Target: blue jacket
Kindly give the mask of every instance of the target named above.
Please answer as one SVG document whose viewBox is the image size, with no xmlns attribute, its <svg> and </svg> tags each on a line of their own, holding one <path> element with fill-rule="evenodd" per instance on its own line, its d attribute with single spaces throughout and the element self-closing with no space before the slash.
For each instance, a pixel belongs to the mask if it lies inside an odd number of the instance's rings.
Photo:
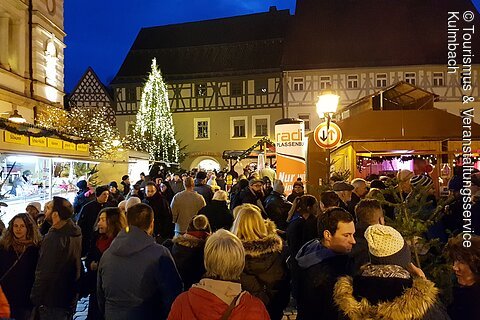
<svg viewBox="0 0 480 320">
<path fill-rule="evenodd" d="M 131 225 L 128 232 L 122 230 L 104 253 L 99 263 L 97 286 L 97 293 L 100 310 L 105 316 L 105 320 L 150 319 L 166 319 L 171 306 L 177 295 L 182 292 L 183 285 L 171 255 L 165 247 L 156 243 L 153 238 L 144 231 Z"/>
</svg>

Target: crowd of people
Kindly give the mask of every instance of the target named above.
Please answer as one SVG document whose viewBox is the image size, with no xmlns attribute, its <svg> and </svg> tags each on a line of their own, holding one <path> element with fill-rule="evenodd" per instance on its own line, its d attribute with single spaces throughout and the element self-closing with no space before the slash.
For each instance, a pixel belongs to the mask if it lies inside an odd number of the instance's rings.
<svg viewBox="0 0 480 320">
<path fill-rule="evenodd" d="M 0 317 L 23 320 L 44 319 L 72 319 L 79 297 L 89 297 L 88 319 L 169 319 L 173 320 L 242 319 L 281 319 L 288 305 L 297 309 L 297 319 L 359 319 L 480 319 L 480 309 L 477 301 L 480 296 L 480 236 L 472 235 L 470 248 L 463 247 L 461 231 L 462 220 L 458 177 L 452 178 L 449 185 L 451 199 L 445 209 L 449 213 L 426 233 L 425 237 L 435 237 L 445 242 L 456 280 L 451 305 L 442 304 L 439 290 L 411 260 L 410 246 L 400 233 L 386 222 L 397 214 L 387 202 L 412 201 L 412 191 L 419 187 L 429 193 L 433 184 L 429 175 L 415 175 L 410 171 L 402 169 L 394 180 L 377 177 L 369 181 L 359 178 L 349 181 L 332 181 L 331 190 L 322 192 L 319 199 L 306 193 L 302 180 L 294 182 L 292 191 L 287 197 L 283 182 L 268 175 L 239 176 L 228 191 L 222 174 L 199 171 L 191 174 L 150 177 L 142 174 L 140 180 L 132 184 L 128 175 L 123 176 L 120 185 L 115 182 L 93 188 L 85 181 L 77 182 L 78 193 L 73 203 L 57 196 L 45 204 L 43 212 L 38 202 L 29 203 L 25 212 L 15 215 L 0 236 Z M 395 195 L 382 193 L 393 180 Z M 478 193 L 480 185 L 473 183 L 472 194 Z M 430 192 L 428 205 L 437 200 Z"/>
</svg>

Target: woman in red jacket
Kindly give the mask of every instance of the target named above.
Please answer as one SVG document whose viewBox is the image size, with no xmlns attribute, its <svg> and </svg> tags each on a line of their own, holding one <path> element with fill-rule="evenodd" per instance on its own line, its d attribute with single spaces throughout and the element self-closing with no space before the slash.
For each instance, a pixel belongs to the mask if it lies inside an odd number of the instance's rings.
<svg viewBox="0 0 480 320">
<path fill-rule="evenodd" d="M 228 231 L 220 229 L 208 238 L 205 246 L 204 261 L 206 272 L 205 277 L 199 283 L 192 286 L 192 288 L 178 296 L 172 306 L 168 319 L 173 320 L 218 320 L 222 319 L 237 320 L 266 320 L 270 318 L 261 300 L 242 290 L 240 282 L 240 277 L 245 265 L 245 252 L 241 241 L 233 234 Z"/>
</svg>

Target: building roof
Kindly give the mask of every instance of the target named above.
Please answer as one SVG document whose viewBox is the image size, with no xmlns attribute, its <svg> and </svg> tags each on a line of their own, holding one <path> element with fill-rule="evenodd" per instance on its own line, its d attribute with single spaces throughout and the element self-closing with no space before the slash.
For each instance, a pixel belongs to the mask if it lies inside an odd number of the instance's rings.
<svg viewBox="0 0 480 320">
<path fill-rule="evenodd" d="M 296 11 L 287 34 L 282 64 L 284 70 L 393 66 L 435 64 L 447 65 L 447 24 L 449 11 L 459 11 L 459 19 L 456 23 L 458 27 L 468 27 L 472 25 L 463 22 L 461 13 L 468 10 L 478 15 L 477 11 L 470 0 L 365 0 L 361 1 L 351 0 L 297 0 Z M 460 46 L 457 51 L 457 64 L 461 65 L 461 51 Z M 457 32 L 457 42 L 461 43 L 461 32 Z M 478 37 L 473 37 L 474 41 L 479 44 Z M 480 57 L 475 57 L 477 63 Z M 474 44 L 474 48 L 480 47 Z"/>
<path fill-rule="evenodd" d="M 152 58 L 156 57 L 159 65 L 166 79 L 198 78 L 224 74 L 260 73 L 265 72 L 280 71 L 280 66 L 284 39 L 291 16 L 288 10 L 277 11 L 273 6 L 269 12 L 202 21 L 146 28 L 142 28 L 113 81 L 112 84 L 127 83 L 143 81 L 149 71 Z"/>
</svg>

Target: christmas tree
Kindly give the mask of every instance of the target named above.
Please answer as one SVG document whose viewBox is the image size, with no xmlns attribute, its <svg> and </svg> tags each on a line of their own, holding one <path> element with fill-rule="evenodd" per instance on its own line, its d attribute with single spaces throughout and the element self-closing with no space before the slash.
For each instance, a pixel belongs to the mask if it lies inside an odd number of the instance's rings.
<svg viewBox="0 0 480 320">
<path fill-rule="evenodd" d="M 162 161 L 170 163 L 178 163 L 179 159 L 179 145 L 175 138 L 175 130 L 169 103 L 167 88 L 155 59 L 152 59 L 151 71 L 145 84 L 142 93 L 140 107 L 137 114 L 133 138 L 134 143 L 138 149 L 144 150 L 148 152 L 153 160 Z"/>
</svg>

